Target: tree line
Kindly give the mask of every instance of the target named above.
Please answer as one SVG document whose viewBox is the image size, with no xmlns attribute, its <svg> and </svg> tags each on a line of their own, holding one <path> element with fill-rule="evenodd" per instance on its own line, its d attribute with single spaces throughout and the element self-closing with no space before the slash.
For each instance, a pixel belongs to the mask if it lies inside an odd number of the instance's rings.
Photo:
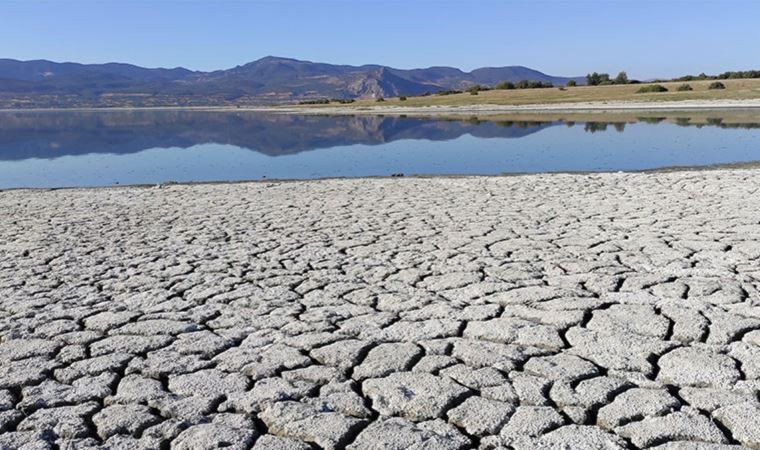
<svg viewBox="0 0 760 450">
<path fill-rule="evenodd" d="M 590 86 L 604 85 L 625 84 L 637 84 L 641 82 L 637 80 L 629 80 L 626 71 L 621 71 L 613 80 L 608 73 L 600 73 L 594 72 L 586 75 L 586 84 Z"/>
</svg>

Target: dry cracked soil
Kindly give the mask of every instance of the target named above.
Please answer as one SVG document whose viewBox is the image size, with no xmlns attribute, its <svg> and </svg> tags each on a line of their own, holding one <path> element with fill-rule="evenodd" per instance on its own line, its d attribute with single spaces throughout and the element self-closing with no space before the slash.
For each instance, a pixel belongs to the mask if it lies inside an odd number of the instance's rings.
<svg viewBox="0 0 760 450">
<path fill-rule="evenodd" d="M 705 449 L 760 448 L 760 170 L 721 170 L 646 174 L 553 175 L 477 178 L 377 179 L 57 190 L 0 191 L 0 449 L 469 449 Z"/>
</svg>

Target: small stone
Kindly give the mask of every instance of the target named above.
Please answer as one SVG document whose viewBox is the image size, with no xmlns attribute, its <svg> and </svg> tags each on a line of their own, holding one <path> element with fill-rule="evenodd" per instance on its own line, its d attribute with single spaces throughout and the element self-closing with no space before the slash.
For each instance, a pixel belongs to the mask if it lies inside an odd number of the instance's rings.
<svg viewBox="0 0 760 450">
<path fill-rule="evenodd" d="M 501 430 L 500 435 L 503 440 L 508 443 L 525 436 L 533 437 L 541 435 L 548 430 L 564 424 L 564 419 L 556 410 L 550 407 L 523 406 L 519 406 L 511 417 L 506 425 Z"/>
<path fill-rule="evenodd" d="M 107 407 L 93 416 L 92 420 L 96 427 L 98 435 L 104 440 L 116 434 L 124 434 L 136 437 L 143 430 L 161 421 L 161 419 L 153 414 L 148 407 L 141 405 L 115 405 Z"/>
<path fill-rule="evenodd" d="M 22 411 L 10 409 L 12 410 L 0 411 L 0 434 L 13 430 L 18 423 L 25 417 Z"/>
<path fill-rule="evenodd" d="M 299 440 L 269 435 L 265 435 L 258 438 L 252 449 L 253 450 L 312 450 L 311 446 Z"/>
<path fill-rule="evenodd" d="M 375 421 L 360 433 L 351 445 L 346 448 L 350 450 L 405 450 L 409 449 L 452 450 L 461 450 L 470 446 L 470 440 L 459 432 L 452 426 L 439 419 L 434 421 L 424 422 L 417 424 L 402 418 L 394 417 Z"/>
<path fill-rule="evenodd" d="M 537 375 L 553 381 L 575 382 L 598 375 L 599 371 L 596 366 L 591 363 L 576 356 L 563 354 L 543 357 L 535 357 L 530 359 L 525 365 L 523 369 L 526 373 Z"/>
<path fill-rule="evenodd" d="M 95 402 L 90 402 L 75 406 L 64 406 L 38 410 L 21 421 L 17 427 L 17 431 L 34 431 L 44 433 L 51 433 L 55 436 L 63 438 L 85 438 L 89 436 L 89 428 L 87 422 L 88 417 L 98 410 L 98 406 Z"/>
<path fill-rule="evenodd" d="M 340 368 L 344 370 L 357 365 L 360 357 L 372 344 L 366 341 L 350 339 L 339 341 L 311 351 L 311 356 L 322 364 Z"/>
<path fill-rule="evenodd" d="M 90 344 L 90 352 L 91 356 L 97 356 L 115 353 L 121 353 L 140 354 L 155 350 L 167 345 L 173 340 L 165 336 L 144 336 L 119 335 L 108 337 L 100 341 Z"/>
<path fill-rule="evenodd" d="M 75 362 L 64 368 L 55 370 L 54 374 L 57 379 L 64 383 L 71 383 L 75 380 L 84 376 L 90 375 L 91 376 L 98 375 L 105 372 L 117 372 L 123 369 L 128 363 L 132 356 L 124 353 L 114 353 L 91 358 Z"/>
<path fill-rule="evenodd" d="M 404 373 L 395 373 L 384 378 L 369 379 L 363 382 L 362 390 L 372 401 L 372 407 L 382 415 L 391 416 L 399 415 L 414 421 L 433 419 L 442 417 L 447 407 L 453 402 L 467 393 L 467 389 L 449 379 L 424 373 L 402 372 Z"/>
<path fill-rule="evenodd" d="M 227 408 L 232 408 L 239 411 L 244 411 L 248 413 L 256 413 L 261 411 L 274 402 L 289 400 L 298 400 L 308 395 L 310 391 L 314 390 L 315 386 L 311 384 L 297 381 L 289 381 L 282 378 L 277 377 L 273 378 L 267 378 L 257 381 L 252 389 L 246 392 L 227 393 L 228 399 L 223 405 Z"/>
<path fill-rule="evenodd" d="M 418 372 L 435 373 L 445 368 L 456 364 L 457 360 L 452 357 L 444 355 L 428 355 L 421 358 L 419 362 L 412 368 L 412 372 Z"/>
<path fill-rule="evenodd" d="M 717 410 L 713 413 L 713 417 L 730 430 L 734 438 L 746 447 L 754 449 L 760 449 L 760 405 L 756 402 L 746 402 L 723 407 Z"/>
<path fill-rule="evenodd" d="M 730 390 L 711 388 L 694 388 L 686 387 L 679 390 L 679 396 L 685 400 L 690 405 L 700 410 L 706 411 L 711 413 L 717 409 L 728 406 L 753 400 L 757 397 L 753 394 L 750 394 L 736 390 Z"/>
<path fill-rule="evenodd" d="M 468 434 L 474 435 L 497 434 L 501 428 L 515 411 L 515 407 L 511 404 L 487 399 L 477 396 L 466 399 L 460 406 L 448 411 L 447 415 L 450 423 L 465 429 Z"/>
<path fill-rule="evenodd" d="M 344 445 L 347 438 L 362 424 L 361 420 L 346 417 L 336 412 L 324 412 L 311 405 L 292 401 L 284 401 L 272 404 L 259 415 L 268 428 L 269 432 L 277 435 L 314 443 L 325 449 L 336 449 Z"/>
<path fill-rule="evenodd" d="M 107 406 L 113 404 L 146 403 L 162 398 L 168 395 L 160 381 L 138 375 L 127 375 L 120 380 L 117 388 L 116 395 L 105 399 L 104 403 Z"/>
<path fill-rule="evenodd" d="M 478 390 L 488 387 L 501 385 L 507 382 L 507 379 L 498 371 L 492 368 L 488 367 L 477 369 L 473 369 L 463 364 L 459 364 L 440 371 L 439 375 L 450 378 L 467 387 Z"/>
<path fill-rule="evenodd" d="M 710 386 L 721 387 L 731 386 L 740 378 L 740 374 L 736 367 L 736 362 L 730 357 L 703 348 L 684 347 L 673 350 L 661 357 L 658 362 L 660 369 L 657 379 L 664 383 L 682 386 L 706 387 Z"/>
<path fill-rule="evenodd" d="M 685 440 L 718 443 L 728 443 L 726 438 L 717 426 L 704 416 L 691 414 L 683 412 L 676 412 L 663 417 L 652 417 L 617 428 L 614 432 L 624 437 L 630 439 L 632 443 L 638 447 L 646 447 L 669 440 Z"/>
<path fill-rule="evenodd" d="M 647 417 L 666 414 L 672 411 L 680 406 L 679 401 L 663 389 L 645 389 L 635 388 L 627 391 L 617 396 L 613 402 L 601 408 L 598 413 L 597 420 L 598 424 L 606 429 L 611 429 L 635 420 L 641 420 Z"/>
<path fill-rule="evenodd" d="M 29 358 L 36 356 L 51 356 L 63 345 L 52 340 L 34 339 L 11 339 L 0 343 L 0 361 L 11 361 Z"/>
<path fill-rule="evenodd" d="M 416 360 L 421 356 L 423 352 L 417 345 L 410 343 L 388 343 L 381 344 L 371 350 L 361 364 L 355 368 L 352 375 L 355 380 L 363 380 L 369 378 L 376 378 L 388 375 L 394 372 L 401 372 L 410 369 Z"/>
<path fill-rule="evenodd" d="M 180 433 L 172 443 L 172 450 L 202 450 L 218 448 L 223 448 L 231 450 L 245 450 L 251 447 L 257 435 L 256 431 L 252 429 L 240 429 L 212 423 L 206 423 L 192 426 Z"/>
<path fill-rule="evenodd" d="M 168 383 L 168 387 L 171 392 L 181 396 L 203 395 L 205 396 L 224 395 L 234 392 L 246 391 L 248 384 L 248 379 L 244 376 L 238 373 L 228 374 L 215 369 L 209 369 L 187 374 L 170 377 Z"/>
<path fill-rule="evenodd" d="M 149 336 L 154 335 L 175 335 L 195 331 L 198 329 L 197 325 L 191 323 L 180 321 L 161 319 L 148 319 L 126 324 L 110 332 L 110 334 L 125 334 Z"/>
<path fill-rule="evenodd" d="M 542 406 L 546 406 L 550 404 L 549 395 L 551 385 L 551 381 L 544 378 L 520 373 L 513 373 L 511 376 L 511 382 L 520 400 L 520 405 Z"/>
<path fill-rule="evenodd" d="M 608 433 L 595 426 L 573 425 L 566 425 L 541 436 L 537 443 L 536 449 L 573 449 L 596 450 L 624 450 L 628 448 L 626 442 L 622 439 L 614 434 Z"/>
</svg>

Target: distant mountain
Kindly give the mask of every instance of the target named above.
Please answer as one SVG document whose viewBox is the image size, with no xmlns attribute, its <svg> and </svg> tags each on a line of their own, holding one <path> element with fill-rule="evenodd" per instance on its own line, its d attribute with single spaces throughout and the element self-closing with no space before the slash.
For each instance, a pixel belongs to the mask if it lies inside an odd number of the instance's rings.
<svg viewBox="0 0 760 450">
<path fill-rule="evenodd" d="M 268 104 L 319 98 L 368 98 L 415 95 L 449 89 L 462 89 L 474 84 L 491 85 L 504 81 L 530 80 L 563 84 L 572 79 L 581 84 L 586 80 L 581 77 L 568 78 L 551 76 L 522 66 L 492 67 L 482 68 L 467 72 L 451 67 L 436 67 L 406 70 L 377 65 L 354 66 L 326 64 L 270 56 L 231 69 L 206 72 L 183 69 L 145 68 L 133 65 L 116 63 L 98 64 L 58 63 L 44 60 L 28 61 L 0 59 L 0 107 L 89 106 L 146 106 L 191 105 Z"/>
</svg>

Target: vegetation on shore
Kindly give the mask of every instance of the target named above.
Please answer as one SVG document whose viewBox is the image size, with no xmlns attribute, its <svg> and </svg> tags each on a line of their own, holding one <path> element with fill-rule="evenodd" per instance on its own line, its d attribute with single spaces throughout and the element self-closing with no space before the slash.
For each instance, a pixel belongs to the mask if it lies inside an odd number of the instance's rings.
<svg viewBox="0 0 760 450">
<path fill-rule="evenodd" d="M 731 100 L 760 99 L 760 79 L 744 79 L 734 78 L 721 81 L 707 80 L 696 80 L 688 83 L 673 81 L 652 83 L 626 84 L 608 84 L 592 86 L 571 86 L 548 88 L 518 88 L 516 83 L 512 89 L 506 82 L 491 88 L 482 86 L 477 89 L 478 95 L 472 95 L 467 91 L 451 91 L 420 96 L 405 96 L 406 100 L 385 97 L 384 105 L 389 106 L 421 107 L 428 106 L 459 106 L 485 104 L 494 105 L 517 105 L 592 102 L 623 102 L 627 101 L 644 102 L 694 100 Z M 372 99 L 358 100 L 350 106 L 358 108 L 367 107 L 377 103 Z M 665 90 L 649 86 L 660 86 Z M 718 82 L 723 88 L 717 87 Z"/>
<path fill-rule="evenodd" d="M 665 87 L 659 84 L 649 84 L 651 85 L 646 85 L 639 88 L 636 92 L 637 93 L 649 93 L 668 92 L 668 88 Z"/>
<path fill-rule="evenodd" d="M 517 82 L 503 81 L 490 86 L 475 84 L 461 90 L 448 89 L 433 93 L 427 92 L 418 96 L 404 96 L 394 99 L 376 99 L 391 104 L 403 101 L 405 106 L 413 107 L 439 105 L 494 104 L 522 105 L 527 104 L 618 101 L 629 101 L 728 100 L 755 99 L 760 98 L 760 70 L 731 71 L 712 76 L 702 73 L 698 75 L 689 75 L 668 80 L 656 80 L 645 82 L 629 78 L 625 71 L 621 71 L 613 78 L 607 73 L 592 72 L 586 75 L 586 86 L 581 86 L 574 80 L 569 80 L 566 85 L 553 89 L 552 83 L 528 80 L 522 80 Z M 323 99 L 301 102 L 301 104 L 317 105 L 335 103 L 349 103 L 345 101 Z M 358 100 L 356 106 L 366 105 L 369 100 Z M 480 93 L 485 93 L 476 99 Z"/>
<path fill-rule="evenodd" d="M 321 99 L 317 99 L 305 100 L 299 101 L 298 105 L 318 105 L 335 103 L 342 104 L 348 104 L 353 103 L 357 100 L 351 98 L 347 99 L 339 98 L 341 99 L 335 98 L 331 99 L 323 98 Z"/>
</svg>

